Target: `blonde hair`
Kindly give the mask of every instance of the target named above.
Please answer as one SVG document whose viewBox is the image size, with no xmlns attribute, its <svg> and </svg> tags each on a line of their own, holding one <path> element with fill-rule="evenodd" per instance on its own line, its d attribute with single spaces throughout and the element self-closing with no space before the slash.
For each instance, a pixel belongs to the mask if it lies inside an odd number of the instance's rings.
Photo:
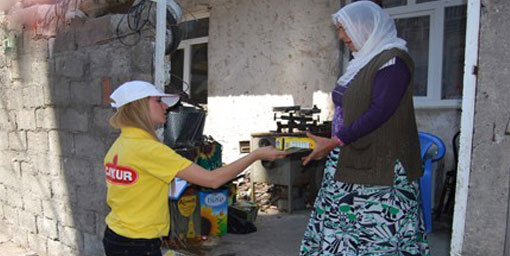
<svg viewBox="0 0 510 256">
<path fill-rule="evenodd" d="M 137 100 L 120 107 L 117 111 L 109 120 L 111 126 L 118 129 L 126 127 L 133 127 L 142 129 L 149 133 L 154 139 L 158 140 L 155 131 L 150 114 L 150 110 L 148 97 L 143 99 Z"/>
</svg>

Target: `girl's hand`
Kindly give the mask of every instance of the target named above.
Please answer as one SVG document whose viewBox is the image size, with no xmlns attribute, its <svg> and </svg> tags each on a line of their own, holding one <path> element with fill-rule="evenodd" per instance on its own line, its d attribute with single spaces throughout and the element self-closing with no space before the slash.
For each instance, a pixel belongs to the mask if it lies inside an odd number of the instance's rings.
<svg viewBox="0 0 510 256">
<path fill-rule="evenodd" d="M 302 165 L 304 166 L 308 164 L 311 160 L 316 160 L 320 159 L 324 157 L 333 149 L 337 146 L 339 145 L 337 140 L 333 138 L 329 138 L 317 136 L 307 132 L 306 134 L 307 136 L 315 141 L 315 146 L 312 152 L 307 156 L 302 158 Z"/>
<path fill-rule="evenodd" d="M 277 159 L 281 159 L 287 156 L 290 153 L 276 149 L 272 146 L 264 146 L 266 147 L 261 147 L 252 152 L 254 152 L 259 160 L 273 161 Z"/>
</svg>

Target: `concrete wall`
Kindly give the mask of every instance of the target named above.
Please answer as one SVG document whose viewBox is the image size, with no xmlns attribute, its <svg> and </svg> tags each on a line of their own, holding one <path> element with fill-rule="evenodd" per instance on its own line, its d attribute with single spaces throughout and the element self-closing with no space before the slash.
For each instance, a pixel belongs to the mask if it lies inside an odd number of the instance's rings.
<svg viewBox="0 0 510 256">
<path fill-rule="evenodd" d="M 475 116 L 471 170 L 467 208 L 465 236 L 462 251 L 462 255 L 509 255 L 510 251 L 509 236 L 510 238 L 509 218 L 510 150 L 510 95 L 508 84 L 510 72 L 509 64 L 510 55 L 509 51 L 510 33 L 507 29 L 510 25 L 510 2 L 504 1 L 490 0 L 492 1 L 482 1 L 479 62 L 479 72 L 476 96 Z"/>
<path fill-rule="evenodd" d="M 340 66 L 338 44 L 331 26 L 330 15 L 340 7 L 340 0 L 313 1 L 303 0 L 294 1 L 283 0 L 242 1 L 212 0 L 210 1 L 179 1 L 190 11 L 207 9 L 210 15 L 209 42 L 209 84 L 208 113 L 205 131 L 223 144 L 225 161 L 230 162 L 239 156 L 238 141 L 243 140 L 250 140 L 250 133 L 265 132 L 276 129 L 276 125 L 273 119 L 272 107 L 298 105 L 311 108 L 316 103 L 323 111 L 321 118 L 331 115 L 329 92 L 333 86 Z"/>
<path fill-rule="evenodd" d="M 120 16 L 107 16 L 100 18 L 74 22 L 67 28 L 46 27 L 42 36 L 37 29 L 7 30 L 4 23 L 0 29 L 0 38 L 12 36 L 15 49 L 0 48 L 0 174 L 0 228 L 14 238 L 16 242 L 35 251 L 40 255 L 103 255 L 101 240 L 105 225 L 104 218 L 108 210 L 105 202 L 106 190 L 103 167 L 104 154 L 117 135 L 116 131 L 108 127 L 107 120 L 113 111 L 109 104 L 108 95 L 119 83 L 132 79 L 152 79 L 153 38 L 143 35 L 139 44 L 132 47 L 125 46 L 115 39 L 115 29 Z"/>
</svg>

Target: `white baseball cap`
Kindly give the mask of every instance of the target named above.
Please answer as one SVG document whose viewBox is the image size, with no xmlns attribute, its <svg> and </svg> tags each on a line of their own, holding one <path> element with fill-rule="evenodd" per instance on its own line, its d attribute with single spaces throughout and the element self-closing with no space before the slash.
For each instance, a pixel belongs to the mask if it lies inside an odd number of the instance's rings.
<svg viewBox="0 0 510 256">
<path fill-rule="evenodd" d="M 179 100 L 179 96 L 172 94 L 166 94 L 157 89 L 154 85 L 148 82 L 134 80 L 136 81 L 130 81 L 123 84 L 114 91 L 109 97 L 115 102 L 111 102 L 111 106 L 118 109 L 122 106 L 131 102 L 151 96 L 160 96 L 162 101 L 170 107 L 176 104 Z"/>
</svg>

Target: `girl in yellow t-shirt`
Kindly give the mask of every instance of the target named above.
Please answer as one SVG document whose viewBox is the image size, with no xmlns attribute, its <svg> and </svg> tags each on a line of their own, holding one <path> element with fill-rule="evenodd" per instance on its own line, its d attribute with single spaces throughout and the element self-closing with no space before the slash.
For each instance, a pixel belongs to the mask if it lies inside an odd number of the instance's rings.
<svg viewBox="0 0 510 256">
<path fill-rule="evenodd" d="M 155 133 L 155 127 L 166 123 L 166 110 L 178 102 L 178 95 L 165 94 L 156 89 L 152 84 L 142 81 L 130 81 L 117 88 L 110 96 L 113 101 L 112 106 L 118 109 L 109 122 L 112 126 L 121 130 L 121 134 L 113 144 L 104 158 L 105 175 L 107 183 L 107 202 L 111 209 L 105 220 L 107 225 L 104 236 L 103 243 L 106 255 L 161 255 L 160 246 L 160 237 L 168 235 L 170 223 L 168 204 L 168 195 L 169 183 L 176 177 L 204 187 L 216 188 L 233 179 L 253 162 L 259 160 L 273 160 L 285 157 L 287 153 L 277 150 L 272 147 L 262 147 L 226 166 L 219 168 L 212 172 L 208 171 L 186 159 L 158 140 Z"/>
</svg>

